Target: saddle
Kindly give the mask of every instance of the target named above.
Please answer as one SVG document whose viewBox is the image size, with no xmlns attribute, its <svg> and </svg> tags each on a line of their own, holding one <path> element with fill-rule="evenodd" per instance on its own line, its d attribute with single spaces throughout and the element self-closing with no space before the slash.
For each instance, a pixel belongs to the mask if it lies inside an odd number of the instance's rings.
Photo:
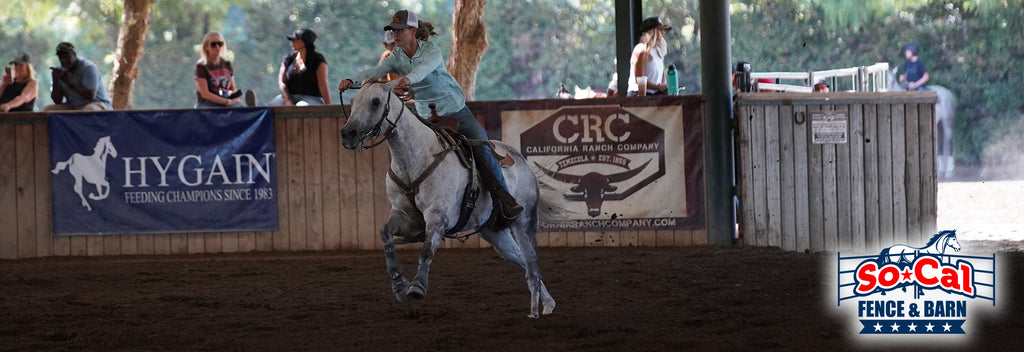
<svg viewBox="0 0 1024 352">
<path fill-rule="evenodd" d="M 490 191 L 494 209 L 490 217 L 481 227 L 490 226 L 499 228 L 508 226 L 515 217 L 510 219 L 502 214 L 506 205 L 516 205 L 515 201 L 508 193 L 485 163 L 483 157 L 475 153 L 473 148 L 486 142 L 492 154 L 498 162 L 499 167 L 507 167 L 515 164 L 514 159 L 509 155 L 498 155 L 494 144 L 489 141 L 472 140 L 457 132 L 459 123 L 455 118 L 438 115 L 434 104 L 430 104 L 431 115 L 426 122 L 434 131 L 442 146 L 453 151 L 463 166 L 470 171 L 469 181 L 464 194 L 459 218 L 456 225 L 446 231 L 450 235 L 456 233 L 465 226 L 474 209 L 476 200 L 479 194 L 478 183 Z M 468 235 L 459 239 L 464 240 Z"/>
</svg>

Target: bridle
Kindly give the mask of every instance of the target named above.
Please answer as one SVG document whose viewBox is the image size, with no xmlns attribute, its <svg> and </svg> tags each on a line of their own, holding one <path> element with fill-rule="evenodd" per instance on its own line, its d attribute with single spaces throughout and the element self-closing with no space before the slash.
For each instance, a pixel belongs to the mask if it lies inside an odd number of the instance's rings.
<svg viewBox="0 0 1024 352">
<path fill-rule="evenodd" d="M 398 112 L 398 117 L 393 121 L 388 118 L 390 114 L 390 103 L 391 99 L 395 94 L 389 91 L 387 102 L 385 104 L 384 110 L 380 118 L 373 127 L 361 136 L 360 140 L 365 141 L 380 136 L 380 132 L 383 124 L 385 121 L 390 125 L 384 133 L 383 138 L 373 144 L 362 146 L 366 149 L 369 149 L 381 144 L 394 135 L 397 128 L 397 124 L 402 116 L 402 111 Z M 402 109 L 407 108 L 403 102 Z M 346 121 L 349 117 L 347 111 L 346 113 Z"/>
</svg>

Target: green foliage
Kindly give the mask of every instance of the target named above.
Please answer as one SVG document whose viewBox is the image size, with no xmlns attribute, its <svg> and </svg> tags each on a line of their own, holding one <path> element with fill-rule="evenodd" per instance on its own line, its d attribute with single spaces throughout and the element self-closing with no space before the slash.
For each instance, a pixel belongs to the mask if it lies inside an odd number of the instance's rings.
<svg viewBox="0 0 1024 352">
<path fill-rule="evenodd" d="M 977 163 L 987 156 L 985 148 L 1005 136 L 1008 126 L 1021 126 L 1024 102 L 1016 98 L 1024 68 L 1024 0 L 981 1 L 951 0 L 731 0 L 732 61 L 750 61 L 755 71 L 805 71 L 858 66 L 881 62 L 902 66 L 901 46 L 912 41 L 920 44 L 932 78 L 930 83 L 944 85 L 958 95 L 957 156 L 961 162 Z M 195 105 L 194 65 L 199 56 L 199 44 L 206 31 L 221 31 L 226 38 L 240 88 L 256 90 L 261 101 L 268 101 L 278 94 L 276 82 L 281 59 L 291 48 L 284 36 L 299 28 L 313 28 L 319 35 L 318 48 L 328 59 L 331 90 L 340 80 L 376 63 L 381 52 L 382 29 L 393 12 L 406 7 L 418 12 L 421 19 L 433 21 L 440 36 L 431 39 L 445 51 L 450 47 L 453 0 L 404 0 L 398 1 L 324 0 L 281 1 L 261 0 L 206 1 L 202 0 L 155 0 L 134 99 L 135 108 L 181 108 Z M 490 46 L 480 65 L 476 95 L 480 100 L 551 98 L 560 83 L 604 91 L 615 68 L 614 0 L 488 0 L 485 15 Z M 123 0 L 17 0 L 0 13 L 0 42 L 9 43 L 0 48 L 0 60 L 12 57 L 21 50 L 33 57 L 43 91 L 50 87 L 48 66 L 58 64 L 52 50 L 58 41 L 70 41 L 79 48 L 79 54 L 98 63 L 109 81 Z M 670 47 L 666 62 L 676 64 L 685 93 L 700 93 L 700 27 L 697 0 L 644 0 L 643 17 L 657 15 L 674 28 L 665 35 Z M 39 107 L 50 101 L 42 90 Z M 333 102 L 340 102 L 335 90 Z"/>
</svg>

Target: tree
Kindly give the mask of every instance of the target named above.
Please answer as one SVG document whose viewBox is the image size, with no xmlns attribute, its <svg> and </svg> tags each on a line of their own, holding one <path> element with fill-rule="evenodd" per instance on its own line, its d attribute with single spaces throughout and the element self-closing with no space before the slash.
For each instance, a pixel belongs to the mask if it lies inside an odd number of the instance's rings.
<svg viewBox="0 0 1024 352">
<path fill-rule="evenodd" d="M 486 0 L 456 0 L 453 12 L 453 30 L 450 53 L 447 69 L 454 77 L 465 92 L 467 100 L 475 100 L 476 79 L 479 65 L 484 54 L 489 48 L 487 37 L 486 27 L 483 22 Z"/>
<path fill-rule="evenodd" d="M 132 98 L 135 82 L 139 75 L 138 62 L 143 55 L 146 34 L 150 23 L 151 0 L 125 0 L 113 67 L 113 77 L 110 88 L 113 109 L 130 109 L 132 105 Z"/>
</svg>

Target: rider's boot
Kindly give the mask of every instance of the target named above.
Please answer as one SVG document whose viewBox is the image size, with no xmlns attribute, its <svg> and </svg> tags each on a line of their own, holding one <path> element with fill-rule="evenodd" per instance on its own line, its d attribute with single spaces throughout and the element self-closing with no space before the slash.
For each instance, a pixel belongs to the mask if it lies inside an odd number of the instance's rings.
<svg viewBox="0 0 1024 352">
<path fill-rule="evenodd" d="M 483 162 L 491 172 L 482 172 L 480 177 L 484 178 L 484 184 L 487 185 L 492 196 L 496 198 L 502 204 L 501 215 L 508 220 L 516 219 L 522 212 L 524 208 L 516 202 L 513 196 L 509 193 L 507 185 L 496 159 L 489 147 L 481 146 L 477 146 L 474 152 L 478 162 Z"/>
</svg>

